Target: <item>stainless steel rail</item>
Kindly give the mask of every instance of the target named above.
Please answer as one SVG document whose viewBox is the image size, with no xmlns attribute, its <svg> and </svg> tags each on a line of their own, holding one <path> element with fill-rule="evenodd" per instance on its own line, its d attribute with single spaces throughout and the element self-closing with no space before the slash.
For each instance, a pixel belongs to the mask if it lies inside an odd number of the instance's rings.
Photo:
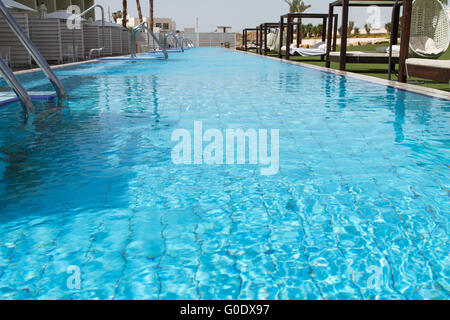
<svg viewBox="0 0 450 320">
<path fill-rule="evenodd" d="M 151 30 L 149 29 L 147 21 L 143 22 L 133 29 L 131 36 L 131 56 L 132 58 L 136 58 L 136 37 L 137 33 L 141 30 L 146 30 L 152 37 L 162 51 L 165 57 L 165 59 L 168 59 L 168 55 L 165 47 L 161 45 L 160 41 L 159 40 Z"/>
<path fill-rule="evenodd" d="M 64 88 L 59 80 L 55 74 L 46 61 L 28 37 L 23 31 L 20 27 L 17 22 L 14 18 L 9 12 L 2 0 L 0 0 L 0 13 L 3 17 L 8 25 L 38 65 L 50 81 L 55 89 L 60 100 L 61 101 L 66 98 L 66 93 Z M 16 92 L 17 88 L 13 88 Z"/>
<path fill-rule="evenodd" d="M 181 37 L 182 39 L 183 44 L 186 44 L 185 48 L 186 47 L 194 47 L 194 46 L 193 42 L 189 39 L 184 37 Z"/>
<path fill-rule="evenodd" d="M 100 56 L 102 52 L 106 48 L 105 43 L 105 30 L 104 32 L 105 26 L 105 14 L 103 6 L 96 4 L 86 10 L 78 15 L 73 19 L 75 20 L 82 17 L 90 12 L 95 10 L 96 8 L 100 8 L 102 13 L 102 47 L 100 48 L 91 49 L 89 53 L 89 59 L 91 59 L 94 52 L 98 52 Z"/>
<path fill-rule="evenodd" d="M 164 36 L 164 46 L 167 50 L 167 40 L 169 37 L 173 37 L 171 38 L 175 39 L 177 46 L 179 46 L 180 47 L 182 52 L 184 52 L 184 49 L 182 43 L 180 45 L 180 42 L 177 36 L 173 33 L 169 33 Z"/>
<path fill-rule="evenodd" d="M 34 107 L 32 101 L 30 97 L 25 89 L 4 61 L 0 57 L 0 72 L 3 77 L 8 84 L 13 90 L 18 97 L 21 102 L 24 109 L 25 114 L 27 115 L 34 112 Z"/>
</svg>

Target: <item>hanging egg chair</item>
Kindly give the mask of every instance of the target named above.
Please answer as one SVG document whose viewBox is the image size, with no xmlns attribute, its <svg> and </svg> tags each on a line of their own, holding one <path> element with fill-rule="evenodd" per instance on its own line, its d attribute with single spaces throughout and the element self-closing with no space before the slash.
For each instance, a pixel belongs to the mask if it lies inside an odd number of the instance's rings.
<svg viewBox="0 0 450 320">
<path fill-rule="evenodd" d="M 432 59 L 437 59 L 446 52 L 449 46 L 450 38 L 450 23 L 449 16 L 445 8 L 441 2 L 437 0 L 415 0 L 413 4 L 411 22 L 411 37 L 409 46 L 411 56 Z"/>
</svg>

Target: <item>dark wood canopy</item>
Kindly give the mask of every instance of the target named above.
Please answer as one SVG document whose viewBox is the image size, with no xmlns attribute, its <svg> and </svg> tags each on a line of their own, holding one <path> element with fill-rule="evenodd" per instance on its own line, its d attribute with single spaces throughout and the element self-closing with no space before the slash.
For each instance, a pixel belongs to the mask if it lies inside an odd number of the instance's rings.
<svg viewBox="0 0 450 320">
<path fill-rule="evenodd" d="M 333 32 L 333 47 L 336 48 L 337 32 L 337 27 L 338 15 L 336 14 L 330 16 L 329 14 L 311 13 L 288 13 L 280 17 L 280 21 L 279 26 L 281 35 L 280 40 L 280 45 L 279 58 L 282 58 L 282 54 L 281 49 L 283 45 L 284 26 L 286 26 L 287 32 L 285 59 L 290 60 L 290 46 L 293 41 L 293 29 L 294 25 L 298 25 L 297 32 L 297 48 L 301 44 L 302 38 L 302 19 L 323 19 L 323 24 L 322 41 L 326 42 L 325 41 L 328 34 L 329 42 L 330 46 Z M 334 26 L 334 33 L 333 30 L 333 24 Z M 327 30 L 327 25 L 328 27 L 328 33 Z M 288 21 L 285 23 L 284 21 Z"/>
<path fill-rule="evenodd" d="M 243 42 L 244 50 L 247 51 L 248 51 L 248 31 L 257 31 L 257 29 L 255 28 L 247 28 L 243 29 Z"/>
<path fill-rule="evenodd" d="M 398 78 L 400 82 L 406 82 L 406 75 L 405 62 L 408 56 L 410 35 L 411 18 L 412 8 L 412 0 L 398 0 L 398 6 L 395 6 L 397 0 L 337 0 L 329 4 L 329 17 L 333 16 L 334 11 L 334 7 L 342 6 L 342 20 L 341 43 L 339 62 L 340 66 L 340 70 L 346 70 L 346 62 L 351 62 L 347 56 L 347 48 L 349 7 L 362 7 L 375 5 L 382 7 L 392 7 L 394 11 L 393 14 L 394 19 L 391 31 L 391 44 L 397 44 L 397 36 L 400 25 L 400 6 L 403 6 L 403 12 L 400 50 L 399 65 L 399 73 Z M 326 66 L 330 68 L 330 54 L 331 48 L 330 44 L 331 38 L 329 33 L 328 36 L 328 42 L 326 60 L 327 58 Z M 330 26 L 328 26 L 328 31 L 331 31 Z"/>
<path fill-rule="evenodd" d="M 349 4 L 349 6 L 360 7 L 372 6 L 373 5 L 383 7 L 391 7 L 395 4 L 395 0 L 348 0 Z M 329 5 L 336 6 L 343 6 L 345 1 L 346 0 L 337 0 L 333 2 Z M 404 0 L 399 0 L 399 3 L 402 4 Z"/>
<path fill-rule="evenodd" d="M 262 23 L 259 27 L 259 33 L 257 33 L 257 40 L 258 38 L 257 44 L 259 44 L 257 51 L 260 55 L 261 54 L 267 55 L 268 50 L 267 47 L 267 41 L 268 31 L 272 28 L 278 28 L 280 23 L 276 22 L 265 22 L 267 23 Z M 264 48 L 264 49 L 261 48 L 265 47 Z"/>
</svg>

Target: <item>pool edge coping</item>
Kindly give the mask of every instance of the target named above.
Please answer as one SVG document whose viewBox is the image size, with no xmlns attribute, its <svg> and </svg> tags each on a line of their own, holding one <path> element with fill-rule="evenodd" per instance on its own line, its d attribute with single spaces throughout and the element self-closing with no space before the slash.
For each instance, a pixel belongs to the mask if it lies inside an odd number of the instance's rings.
<svg viewBox="0 0 450 320">
<path fill-rule="evenodd" d="M 61 68 L 75 66 L 84 64 L 88 64 L 92 63 L 97 62 L 97 59 L 93 59 L 89 60 L 83 61 L 63 64 L 55 65 L 50 66 L 51 69 L 59 69 Z M 42 70 L 38 67 L 36 68 L 22 70 L 14 72 L 14 75 L 18 76 L 19 75 L 27 74 L 41 71 Z M 0 80 L 2 78 L 1 74 L 0 76 Z"/>
<path fill-rule="evenodd" d="M 303 62 L 288 60 L 281 59 L 276 57 L 272 57 L 255 53 L 238 50 L 235 49 L 234 51 L 250 55 L 258 56 L 259 57 L 294 65 L 312 69 L 319 71 L 348 77 L 367 82 L 373 83 L 398 89 L 404 91 L 411 92 L 433 98 L 448 101 L 450 101 L 450 94 L 442 90 L 418 86 L 413 84 L 403 83 L 391 80 L 377 78 L 348 71 L 344 71 L 308 64 Z"/>
</svg>

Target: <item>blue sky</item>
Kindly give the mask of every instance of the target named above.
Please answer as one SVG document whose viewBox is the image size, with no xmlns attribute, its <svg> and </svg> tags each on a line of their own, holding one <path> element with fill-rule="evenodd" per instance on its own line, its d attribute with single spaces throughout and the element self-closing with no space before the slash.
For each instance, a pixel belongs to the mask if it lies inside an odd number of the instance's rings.
<svg viewBox="0 0 450 320">
<path fill-rule="evenodd" d="M 233 31 L 239 32 L 245 27 L 253 27 L 262 22 L 266 22 L 279 21 L 280 15 L 288 12 L 288 5 L 282 0 L 155 0 L 155 17 L 169 17 L 174 19 L 177 24 L 177 28 L 181 30 L 185 27 L 195 27 L 196 16 L 199 18 L 199 27 L 200 31 L 205 32 L 213 31 L 217 25 L 229 25 L 233 27 Z M 366 11 L 366 8 L 352 8 L 350 12 L 350 20 L 354 20 L 357 26 L 362 27 L 366 22 L 369 16 Z M 328 4 L 333 0 L 306 0 L 305 3 L 313 5 L 307 12 L 316 13 L 328 13 Z M 96 3 L 104 5 L 107 11 L 109 5 L 111 12 L 122 10 L 122 0 L 96 0 Z M 137 16 L 136 0 L 128 0 L 128 9 L 133 16 Z M 140 0 L 145 17 L 149 15 L 149 0 Z M 381 13 L 381 18 L 384 22 L 390 20 L 390 10 L 383 9 Z M 318 23 L 317 21 L 307 21 L 307 22 Z M 337 13 L 341 13 L 339 8 Z"/>
</svg>

